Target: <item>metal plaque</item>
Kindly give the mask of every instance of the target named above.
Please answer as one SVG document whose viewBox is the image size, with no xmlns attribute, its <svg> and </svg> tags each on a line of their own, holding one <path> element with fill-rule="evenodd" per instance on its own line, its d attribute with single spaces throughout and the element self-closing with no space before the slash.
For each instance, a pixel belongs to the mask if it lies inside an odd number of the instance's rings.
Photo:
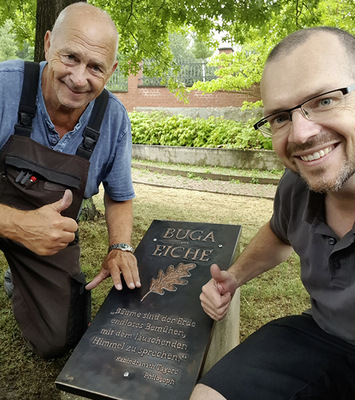
<svg viewBox="0 0 355 400">
<path fill-rule="evenodd" d="M 199 296 L 203 285 L 210 279 L 210 264 L 217 263 L 222 269 L 227 269 L 235 257 L 241 229 L 239 225 L 228 225 L 175 221 L 154 220 L 135 251 L 140 272 L 142 288 L 131 290 L 126 287 L 121 291 L 112 288 L 93 321 L 70 357 L 57 379 L 56 384 L 59 389 L 92 399 L 149 400 L 188 400 L 198 378 L 209 344 L 213 322 L 204 312 L 200 304 Z"/>
</svg>

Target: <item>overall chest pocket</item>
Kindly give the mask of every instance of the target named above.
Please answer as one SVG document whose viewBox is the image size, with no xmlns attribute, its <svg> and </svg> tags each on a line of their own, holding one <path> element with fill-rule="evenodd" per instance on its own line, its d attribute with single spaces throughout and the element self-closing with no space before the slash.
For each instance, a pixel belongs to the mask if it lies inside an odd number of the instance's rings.
<svg viewBox="0 0 355 400">
<path fill-rule="evenodd" d="M 4 185 L 2 196 L 0 201 L 9 205 L 26 210 L 34 209 L 54 202 L 62 198 L 65 190 L 70 189 L 74 192 L 80 188 L 81 178 L 74 175 L 53 170 L 49 168 L 37 164 L 29 160 L 24 159 L 19 156 L 11 156 L 5 156 L 5 167 L 2 178 Z"/>
<path fill-rule="evenodd" d="M 29 139 L 13 135 L 4 147 L 0 156 L 0 169 L 1 173 L 0 188 L 0 203 L 8 205 L 23 210 L 32 210 L 57 201 L 62 198 L 66 189 L 70 189 L 73 194 L 73 203 L 60 214 L 76 219 L 79 214 L 84 193 L 89 165 L 89 161 L 77 156 L 64 154 L 45 147 Z"/>
</svg>

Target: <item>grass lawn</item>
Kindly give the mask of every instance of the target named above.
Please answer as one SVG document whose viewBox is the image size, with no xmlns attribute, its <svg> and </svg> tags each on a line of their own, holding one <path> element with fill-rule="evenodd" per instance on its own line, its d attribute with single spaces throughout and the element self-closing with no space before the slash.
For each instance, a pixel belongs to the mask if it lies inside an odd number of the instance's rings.
<svg viewBox="0 0 355 400">
<path fill-rule="evenodd" d="M 136 185 L 135 189 L 137 197 L 134 201 L 134 211 L 135 215 L 133 245 L 136 246 L 153 220 L 158 219 L 179 220 L 242 225 L 241 251 L 261 225 L 270 218 L 272 211 L 272 201 L 270 200 L 183 190 L 152 187 L 144 185 Z M 61 392 L 55 388 L 54 381 L 67 360 L 67 356 L 56 360 L 44 361 L 27 350 L 22 341 L 11 311 L 11 304 L 1 286 L 0 291 L 0 316 L 0 400 L 24 400 L 31 399 L 56 400 L 61 398 Z M 309 306 L 309 299 L 299 279 L 299 259 L 293 255 L 289 261 L 244 285 L 241 290 L 241 320 L 240 331 L 242 340 L 269 320 L 282 316 L 301 312 Z M 100 268 L 101 261 L 107 250 L 107 237 L 104 219 L 100 218 L 94 222 L 83 222 L 80 226 L 80 235 L 82 246 L 82 267 L 90 280 Z M 93 291 L 93 315 L 95 314 L 112 286 L 111 280 L 107 280 Z M 4 257 L 0 261 L 0 283 L 7 266 Z M 98 195 L 95 199 L 96 206 L 102 209 L 102 198 Z"/>
</svg>

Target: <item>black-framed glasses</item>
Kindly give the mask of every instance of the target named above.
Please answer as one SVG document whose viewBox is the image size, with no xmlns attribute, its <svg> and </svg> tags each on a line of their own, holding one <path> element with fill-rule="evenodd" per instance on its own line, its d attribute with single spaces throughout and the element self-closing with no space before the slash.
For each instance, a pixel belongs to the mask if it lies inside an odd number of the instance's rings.
<svg viewBox="0 0 355 400">
<path fill-rule="evenodd" d="M 292 114 L 295 110 L 300 109 L 303 116 L 309 120 L 319 122 L 325 118 L 329 118 L 338 110 L 344 106 L 345 102 L 345 95 L 355 90 L 355 83 L 347 87 L 338 89 L 337 89 L 315 96 L 292 108 L 276 112 L 268 116 L 263 118 L 254 125 L 255 129 L 260 131 L 264 136 L 271 136 L 288 133 L 292 126 Z"/>
</svg>

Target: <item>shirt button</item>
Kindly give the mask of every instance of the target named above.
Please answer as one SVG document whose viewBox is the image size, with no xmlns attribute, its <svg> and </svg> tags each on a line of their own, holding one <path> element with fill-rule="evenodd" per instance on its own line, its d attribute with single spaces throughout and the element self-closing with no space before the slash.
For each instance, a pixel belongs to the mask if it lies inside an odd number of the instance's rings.
<svg viewBox="0 0 355 400">
<path fill-rule="evenodd" d="M 329 237 L 329 244 L 332 245 L 336 244 L 336 239 L 331 237 L 330 239 Z"/>
<path fill-rule="evenodd" d="M 335 260 L 333 263 L 333 268 L 335 269 L 339 269 L 341 268 L 341 264 L 339 260 Z"/>
</svg>

